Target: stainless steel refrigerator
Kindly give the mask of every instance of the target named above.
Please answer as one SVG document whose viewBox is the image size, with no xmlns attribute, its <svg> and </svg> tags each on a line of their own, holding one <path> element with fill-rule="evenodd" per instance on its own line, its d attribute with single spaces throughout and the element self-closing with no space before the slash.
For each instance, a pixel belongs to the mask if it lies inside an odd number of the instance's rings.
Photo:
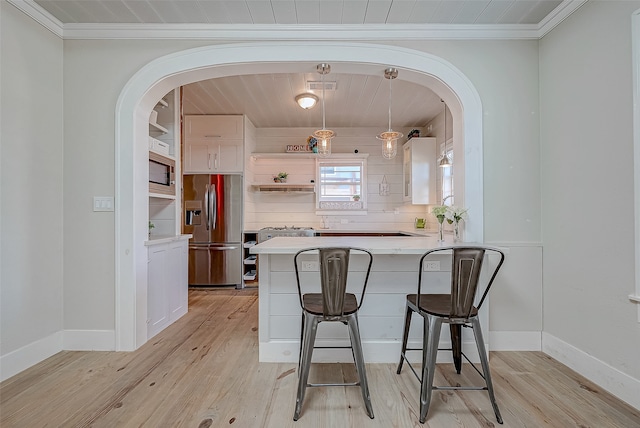
<svg viewBox="0 0 640 428">
<path fill-rule="evenodd" d="M 183 233 L 192 234 L 189 244 L 189 286 L 223 286 L 234 285 L 238 288 L 242 287 L 242 180 L 240 175 L 225 175 L 195 174 L 183 176 L 184 214 Z"/>
</svg>

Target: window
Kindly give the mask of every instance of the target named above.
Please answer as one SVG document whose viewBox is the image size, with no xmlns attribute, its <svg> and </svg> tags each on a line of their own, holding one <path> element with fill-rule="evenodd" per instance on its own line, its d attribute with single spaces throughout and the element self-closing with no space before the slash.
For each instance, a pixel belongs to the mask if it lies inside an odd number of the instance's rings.
<svg viewBox="0 0 640 428">
<path fill-rule="evenodd" d="M 317 202 L 316 206 L 318 210 L 341 211 L 365 211 L 367 206 L 366 175 L 366 159 L 347 159 L 334 158 L 330 159 L 317 161 Z"/>
</svg>

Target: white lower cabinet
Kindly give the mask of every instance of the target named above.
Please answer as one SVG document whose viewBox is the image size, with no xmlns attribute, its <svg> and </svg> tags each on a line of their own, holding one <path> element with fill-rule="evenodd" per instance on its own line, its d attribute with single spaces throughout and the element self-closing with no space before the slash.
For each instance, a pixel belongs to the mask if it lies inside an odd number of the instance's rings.
<svg viewBox="0 0 640 428">
<path fill-rule="evenodd" d="M 147 339 L 149 339 L 187 313 L 188 305 L 188 240 L 181 240 L 148 246 L 148 275 L 147 298 Z"/>
</svg>

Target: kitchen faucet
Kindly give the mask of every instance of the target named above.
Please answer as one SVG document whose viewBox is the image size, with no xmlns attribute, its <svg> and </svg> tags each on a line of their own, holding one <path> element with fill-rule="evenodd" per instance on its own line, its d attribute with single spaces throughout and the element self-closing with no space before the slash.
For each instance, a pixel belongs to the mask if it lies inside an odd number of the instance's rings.
<svg viewBox="0 0 640 428">
<path fill-rule="evenodd" d="M 442 199 L 442 205 L 444 206 L 447 199 L 455 197 L 453 196 L 455 195 L 451 194 Z"/>
</svg>

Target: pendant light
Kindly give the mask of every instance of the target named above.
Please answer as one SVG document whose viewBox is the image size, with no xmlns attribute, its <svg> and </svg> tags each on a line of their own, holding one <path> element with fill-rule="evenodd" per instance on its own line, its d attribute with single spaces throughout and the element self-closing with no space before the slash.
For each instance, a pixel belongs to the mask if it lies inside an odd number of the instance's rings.
<svg viewBox="0 0 640 428">
<path fill-rule="evenodd" d="M 330 72 L 331 68 L 329 64 L 322 63 L 317 65 L 317 72 L 321 74 L 322 86 L 322 116 L 323 118 L 322 129 L 315 131 L 313 135 L 318 141 L 317 146 L 318 154 L 323 157 L 328 157 L 331 153 L 331 140 L 335 135 L 334 131 L 326 129 L 325 124 L 325 91 L 324 76 Z"/>
<path fill-rule="evenodd" d="M 384 132 L 377 136 L 377 138 L 383 141 L 382 150 L 382 156 L 386 159 L 391 159 L 395 157 L 397 153 L 397 140 L 403 136 L 402 133 L 393 131 L 391 125 L 392 90 L 392 80 L 396 78 L 398 74 L 398 70 L 395 68 L 387 68 L 384 73 L 385 78 L 389 80 L 389 108 L 388 112 L 389 122 L 388 131 Z"/>
<path fill-rule="evenodd" d="M 445 149 L 443 152 L 442 157 L 439 161 L 439 166 L 443 168 L 451 167 L 452 165 L 450 160 L 446 152 L 446 147 L 447 137 L 446 133 L 447 133 L 446 119 L 447 107 L 443 100 L 440 101 L 444 103 L 444 143 Z"/>
</svg>

